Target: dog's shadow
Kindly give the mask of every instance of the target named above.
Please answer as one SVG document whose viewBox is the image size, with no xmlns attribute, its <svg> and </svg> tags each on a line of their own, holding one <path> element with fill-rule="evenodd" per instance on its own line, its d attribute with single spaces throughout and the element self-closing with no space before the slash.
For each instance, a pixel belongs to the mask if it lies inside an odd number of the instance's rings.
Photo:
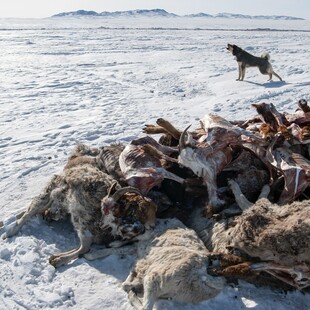
<svg viewBox="0 0 310 310">
<path fill-rule="evenodd" d="M 278 88 L 283 86 L 286 85 L 290 84 L 291 83 L 287 83 L 284 81 L 269 81 L 265 83 L 259 83 L 246 80 L 244 80 L 244 82 L 248 82 L 247 83 L 256 85 L 267 88 Z"/>
</svg>

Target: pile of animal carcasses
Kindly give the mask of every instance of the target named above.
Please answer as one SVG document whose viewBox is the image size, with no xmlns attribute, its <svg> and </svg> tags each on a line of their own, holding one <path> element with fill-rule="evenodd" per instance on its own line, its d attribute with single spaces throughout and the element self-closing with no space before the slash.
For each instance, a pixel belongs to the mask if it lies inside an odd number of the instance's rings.
<svg viewBox="0 0 310 310">
<path fill-rule="evenodd" d="M 144 132 L 148 134 L 164 134 L 159 138 L 160 148 L 154 145 L 143 149 L 148 155 L 159 159 L 152 178 L 153 182 L 147 182 L 150 186 L 144 193 L 149 193 L 156 180 L 161 180 L 160 191 L 179 207 L 169 214 L 173 216 L 178 215 L 190 227 L 196 230 L 210 251 L 220 252 L 226 256 L 220 264 L 212 271 L 220 275 L 233 275 L 239 278 L 245 275 L 254 274 L 248 271 L 264 271 L 274 276 L 283 283 L 302 289 L 310 286 L 310 205 L 308 196 L 310 176 L 310 109 L 305 100 L 299 100 L 296 112 L 292 114 L 280 113 L 273 104 L 262 103 L 253 105 L 259 115 L 252 119 L 235 122 L 230 122 L 217 115 L 209 114 L 200 120 L 200 128 L 190 132 L 188 126 L 183 132 L 164 119 L 158 119 L 156 125 L 145 125 Z M 135 173 L 141 177 L 133 179 L 125 174 L 125 178 L 130 184 L 143 190 L 144 177 L 141 171 Z M 250 268 L 238 259 L 244 255 L 251 259 L 258 259 L 259 264 Z M 163 149 L 163 145 L 173 148 L 179 146 L 176 150 Z M 239 258 L 228 256 L 237 251 Z M 195 208 L 202 211 L 198 217 Z M 170 181 L 162 181 L 164 177 Z"/>
<path fill-rule="evenodd" d="M 273 104 L 262 103 L 253 105 L 259 115 L 255 118 L 236 122 L 230 122 L 218 115 L 208 114 L 201 119 L 199 128 L 191 131 L 189 125 L 184 131 L 162 118 L 158 119 L 155 125 L 146 125 L 143 130 L 147 136 L 133 140 L 128 145 L 114 144 L 96 148 L 80 145 L 76 147 L 62 173 L 53 177 L 40 195 L 33 199 L 27 211 L 18 214 L 16 224 L 6 228 L 6 238 L 15 235 L 30 217 L 39 213 L 50 219 L 58 219 L 70 213 L 72 223 L 80 239 L 80 246 L 74 250 L 54 255 L 49 260 L 56 267 L 66 264 L 88 251 L 92 243 L 110 244 L 113 240 L 115 246 L 138 240 L 139 236 L 151 235 L 157 218 L 177 218 L 195 231 L 206 246 L 206 253 L 210 253 L 208 267 L 212 275 L 251 279 L 256 283 L 263 273 L 267 274 L 277 281 L 275 285 L 283 287 L 284 284 L 301 290 L 310 287 L 310 203 L 308 190 L 310 178 L 310 109 L 305 100 L 299 100 L 296 112 L 292 114 L 279 113 Z M 154 134 L 160 134 L 158 141 L 150 137 Z M 0 222 L 1 230 L 5 222 Z"/>
<path fill-rule="evenodd" d="M 161 172 L 162 177 L 174 180 L 184 185 L 185 189 L 189 192 L 196 190 L 191 186 L 190 180 L 179 180 L 178 177 L 188 178 L 192 173 L 201 180 L 201 185 L 206 186 L 208 194 L 206 213 L 219 213 L 232 204 L 230 191 L 227 187 L 229 179 L 234 180 L 239 186 L 243 195 L 251 202 L 255 202 L 265 184 L 269 184 L 268 200 L 281 205 L 292 202 L 297 199 L 306 199 L 310 176 L 310 148 L 310 109 L 305 100 L 299 100 L 298 108 L 294 114 L 279 113 L 272 103 L 252 104 L 258 113 L 258 117 L 248 120 L 236 122 L 230 122 L 217 115 L 207 114 L 201 119 L 199 128 L 190 133 L 187 127 L 183 132 L 178 130 L 169 122 L 159 118 L 156 125 L 146 125 L 144 132 L 150 134 L 161 133 L 165 134 L 158 141 L 170 147 L 179 146 L 175 158 L 158 157 L 166 160 L 169 164 L 165 172 Z M 162 150 L 155 146 L 159 150 L 167 155 L 173 154 L 173 150 Z M 134 186 L 139 188 L 139 182 L 131 182 Z M 190 172 L 183 169 L 181 167 L 189 168 Z M 130 182 L 131 180 L 125 174 L 125 178 Z M 170 176 L 171 172 L 179 177 Z M 177 158 L 177 166 L 173 159 Z"/>
</svg>

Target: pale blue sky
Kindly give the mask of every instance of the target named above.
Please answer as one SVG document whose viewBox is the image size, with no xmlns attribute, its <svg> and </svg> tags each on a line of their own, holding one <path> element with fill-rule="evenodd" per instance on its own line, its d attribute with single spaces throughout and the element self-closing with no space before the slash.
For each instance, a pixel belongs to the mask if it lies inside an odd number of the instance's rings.
<svg viewBox="0 0 310 310">
<path fill-rule="evenodd" d="M 247 14 L 252 15 L 282 15 L 302 17 L 310 20 L 310 0 L 259 0 L 257 1 L 245 0 L 156 0 L 0 0 L 0 17 L 48 17 L 60 12 L 73 11 L 80 9 L 98 11 L 96 12 L 137 9 L 146 9 L 161 8 L 173 13 L 181 15 L 202 12 L 212 14 L 216 14 L 222 12 Z"/>
</svg>

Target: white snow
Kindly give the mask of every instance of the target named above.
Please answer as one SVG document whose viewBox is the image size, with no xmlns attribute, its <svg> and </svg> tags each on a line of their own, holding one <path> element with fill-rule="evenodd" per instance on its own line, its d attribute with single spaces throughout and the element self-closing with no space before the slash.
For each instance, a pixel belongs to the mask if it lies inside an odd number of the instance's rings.
<svg viewBox="0 0 310 310">
<path fill-rule="evenodd" d="M 128 142 L 135 137 L 142 136 L 143 124 L 154 123 L 158 117 L 168 118 L 182 130 L 189 125 L 198 126 L 198 119 L 211 112 L 216 113 L 230 120 L 245 119 L 255 115 L 251 103 L 272 102 L 281 111 L 294 112 L 298 100 L 302 98 L 309 100 L 310 72 L 310 21 L 288 21 L 187 18 L 170 19 L 160 18 L 144 19 L 60 18 L 30 20 L 0 19 L 0 211 L 0 218 L 7 226 L 14 221 L 14 216 L 29 205 L 31 198 L 39 193 L 52 175 L 61 171 L 69 154 L 77 143 L 82 142 L 95 147 L 117 141 Z M 0 240 L 0 310 L 14 309 L 113 309 L 132 309 L 120 284 L 127 276 L 134 258 L 112 256 L 105 259 L 89 262 L 82 258 L 67 266 L 55 270 L 48 262 L 48 257 L 55 252 L 69 250 L 79 243 L 70 223 L 66 221 L 47 223 L 37 217 L 26 224 L 18 235 L 8 240 Z M 241 281 L 237 287 L 228 286 L 217 298 L 195 305 L 186 305 L 165 301 L 157 302 L 157 309 L 277 309 L 310 309 L 310 295 L 296 291 L 287 293 L 257 287 Z M 236 62 L 226 48 L 227 43 L 236 44 L 256 55 L 268 50 L 275 71 L 283 78 L 284 82 L 275 79 L 271 82 L 255 68 L 248 68 L 244 82 L 235 81 L 238 75 Z"/>
</svg>

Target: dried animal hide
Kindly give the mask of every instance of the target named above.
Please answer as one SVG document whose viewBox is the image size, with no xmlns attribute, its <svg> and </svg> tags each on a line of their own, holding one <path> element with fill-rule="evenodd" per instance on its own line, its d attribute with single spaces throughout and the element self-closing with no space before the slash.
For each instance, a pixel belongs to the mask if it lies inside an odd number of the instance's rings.
<svg viewBox="0 0 310 310">
<path fill-rule="evenodd" d="M 186 167 L 191 169 L 198 177 L 202 177 L 204 183 L 207 187 L 209 200 L 209 205 L 212 209 L 223 205 L 224 201 L 219 198 L 217 193 L 217 189 L 216 178 L 219 172 L 231 161 L 232 157 L 232 149 L 225 144 L 223 148 L 213 152 L 211 147 L 207 145 L 205 147 L 201 144 L 196 144 L 189 133 L 187 133 L 187 128 L 182 134 L 180 140 L 180 151 L 178 159 L 179 164 Z"/>
<path fill-rule="evenodd" d="M 124 149 L 119 158 L 119 162 L 121 170 L 128 185 L 138 188 L 144 196 L 155 186 L 158 185 L 166 178 L 173 180 L 180 183 L 184 182 L 185 180 L 172 173 L 167 171 L 163 166 L 160 156 L 161 153 L 169 154 L 176 151 L 175 149 L 165 146 L 161 146 L 160 144 L 150 137 L 146 137 L 134 140 L 128 145 Z M 165 160 L 169 159 L 167 155 L 162 154 Z M 170 161 L 176 161 L 172 157 Z M 152 147 L 146 147 L 146 145 L 150 145 Z M 159 150 L 156 153 L 155 149 Z"/>
<path fill-rule="evenodd" d="M 225 119 L 217 115 L 213 114 L 208 114 L 200 121 L 201 127 L 205 134 L 200 137 L 198 141 L 200 142 L 204 142 L 211 146 L 216 145 L 223 141 L 226 145 L 231 144 L 237 143 L 243 141 L 257 141 L 261 138 L 257 136 L 249 131 L 233 125 Z"/>
<path fill-rule="evenodd" d="M 267 150 L 266 156 L 270 163 L 272 165 L 278 170 L 279 170 L 284 177 L 285 185 L 278 202 L 279 204 L 283 204 L 293 202 L 296 198 L 302 194 L 309 185 L 310 179 L 310 162 L 306 158 L 301 155 L 297 153 L 293 153 L 289 148 L 283 146 L 274 148 L 274 147 L 279 137 L 278 134 L 270 145 Z"/>
</svg>

